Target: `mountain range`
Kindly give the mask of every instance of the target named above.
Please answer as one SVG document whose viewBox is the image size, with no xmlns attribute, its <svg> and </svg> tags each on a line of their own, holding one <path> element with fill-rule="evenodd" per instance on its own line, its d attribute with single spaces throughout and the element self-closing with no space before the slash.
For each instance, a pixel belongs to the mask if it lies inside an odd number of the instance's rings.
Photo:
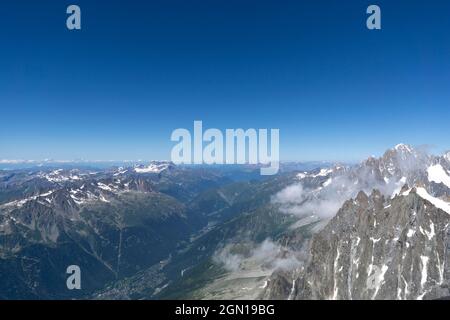
<svg viewBox="0 0 450 320">
<path fill-rule="evenodd" d="M 436 157 L 402 143 L 388 150 L 379 158 L 372 157 L 356 165 L 322 163 L 284 164 L 276 177 L 260 176 L 258 168 L 247 166 L 178 166 L 166 161 L 154 161 L 148 164 L 104 168 L 43 166 L 0 171 L 0 299 L 435 299 L 449 296 L 450 204 L 450 152 Z M 82 273 L 82 290 L 67 290 L 66 267 L 78 264 Z"/>
</svg>

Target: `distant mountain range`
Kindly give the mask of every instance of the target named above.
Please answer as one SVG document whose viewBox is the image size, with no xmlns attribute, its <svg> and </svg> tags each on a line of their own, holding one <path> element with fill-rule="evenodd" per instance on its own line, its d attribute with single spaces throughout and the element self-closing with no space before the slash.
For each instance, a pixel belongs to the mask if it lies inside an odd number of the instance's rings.
<svg viewBox="0 0 450 320">
<path fill-rule="evenodd" d="M 321 163 L 285 163 L 277 176 L 260 177 L 258 168 L 250 166 L 178 166 L 166 161 L 115 166 L 45 166 L 0 170 L 0 299 L 7 299 L 243 299 L 431 299 L 449 296 L 450 262 L 450 153 L 433 157 L 402 143 L 389 150 L 381 158 L 370 158 L 357 165 Z M 66 286 L 66 267 L 77 264 L 82 269 L 82 290 L 68 290 Z"/>
</svg>

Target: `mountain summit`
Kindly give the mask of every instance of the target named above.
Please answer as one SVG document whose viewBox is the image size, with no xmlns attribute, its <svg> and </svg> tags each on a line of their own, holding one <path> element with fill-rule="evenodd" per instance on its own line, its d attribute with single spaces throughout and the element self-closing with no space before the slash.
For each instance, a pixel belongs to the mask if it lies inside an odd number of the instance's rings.
<svg viewBox="0 0 450 320">
<path fill-rule="evenodd" d="M 386 151 L 380 159 L 372 157 L 354 167 L 338 172 L 330 172 L 319 190 L 311 191 L 313 196 L 323 198 L 314 208 L 320 209 L 320 203 L 324 203 L 339 191 L 345 196 L 352 195 L 344 201 L 342 196 L 334 196 L 334 200 L 342 202 L 326 224 L 314 234 L 308 245 L 308 256 L 302 267 L 289 273 L 274 273 L 262 296 L 269 298 L 315 299 L 433 299 L 450 295 L 450 227 L 450 164 L 448 154 L 441 156 L 430 156 L 407 145 L 400 144 Z M 296 206 L 296 211 L 305 214 L 316 214 L 318 211 L 304 210 L 311 202 L 303 195 L 305 201 Z"/>
</svg>

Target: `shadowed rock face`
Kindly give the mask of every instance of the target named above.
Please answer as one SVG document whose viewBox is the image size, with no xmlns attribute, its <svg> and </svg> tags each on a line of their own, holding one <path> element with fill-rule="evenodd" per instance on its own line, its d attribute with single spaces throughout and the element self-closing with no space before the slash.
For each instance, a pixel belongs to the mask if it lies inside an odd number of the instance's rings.
<svg viewBox="0 0 450 320">
<path fill-rule="evenodd" d="M 314 228 L 315 233 L 306 250 L 309 256 L 303 268 L 295 270 L 291 274 L 274 272 L 271 276 L 261 297 L 269 299 L 429 299 L 448 296 L 449 267 L 447 261 L 449 244 L 448 235 L 450 215 L 450 187 L 449 183 L 450 169 L 449 155 L 432 156 L 406 145 L 400 144 L 387 151 L 379 158 L 371 157 L 359 165 L 343 170 L 327 172 L 322 188 L 314 191 L 314 198 L 323 201 L 337 200 L 339 209 L 333 212 L 333 218 L 320 225 L 325 225 L 324 229 Z M 297 201 L 296 212 L 305 212 L 303 203 Z M 303 188 L 305 180 L 311 175 L 304 174 L 301 181 Z M 320 213 L 323 208 L 320 204 L 314 208 Z M 410 190 L 406 184 L 415 187 Z"/>
<path fill-rule="evenodd" d="M 326 227 L 314 236 L 311 245 L 311 257 L 304 274 L 296 282 L 295 299 L 431 299 L 450 295 L 448 286 L 450 275 L 449 259 L 450 253 L 449 227 L 450 215 L 422 198 L 413 190 L 388 201 L 376 190 L 369 197 L 361 191 L 354 200 L 348 200 Z"/>
</svg>

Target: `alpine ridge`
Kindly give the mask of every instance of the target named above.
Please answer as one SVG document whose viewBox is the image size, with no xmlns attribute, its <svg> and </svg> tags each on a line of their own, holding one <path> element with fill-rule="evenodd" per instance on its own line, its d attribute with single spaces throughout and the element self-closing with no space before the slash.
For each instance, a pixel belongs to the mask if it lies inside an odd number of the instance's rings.
<svg viewBox="0 0 450 320">
<path fill-rule="evenodd" d="M 356 165 L 324 163 L 281 163 L 279 175 L 262 177 L 257 166 L 180 166 L 166 161 L 155 161 L 145 165 L 105 167 L 34 167 L 0 171 L 0 298 L 7 299 L 366 299 L 435 299 L 449 296 L 450 155 L 435 156 L 405 144 L 399 144 L 378 157 L 371 157 Z M 66 267 L 79 264 L 83 274 L 82 290 L 72 291 L 66 289 Z"/>
<path fill-rule="evenodd" d="M 343 201 L 336 213 L 321 229 L 316 231 L 307 245 L 308 257 L 302 266 L 290 272 L 275 272 L 261 296 L 265 298 L 290 299 L 433 299 L 450 296 L 449 288 L 450 210 L 450 187 L 447 183 L 450 171 L 450 163 L 447 155 L 437 157 L 428 155 L 404 144 L 400 144 L 389 150 L 380 158 L 371 157 L 359 165 L 340 172 L 333 171 L 328 174 L 329 182 L 323 184 L 322 189 L 333 188 L 334 181 L 340 181 L 334 190 L 344 190 L 346 195 L 351 195 L 350 199 Z M 296 210 L 305 213 L 300 209 L 308 203 L 301 203 Z M 330 194 L 321 189 L 317 194 Z M 308 175 L 304 175 L 300 178 L 305 179 Z"/>
</svg>

